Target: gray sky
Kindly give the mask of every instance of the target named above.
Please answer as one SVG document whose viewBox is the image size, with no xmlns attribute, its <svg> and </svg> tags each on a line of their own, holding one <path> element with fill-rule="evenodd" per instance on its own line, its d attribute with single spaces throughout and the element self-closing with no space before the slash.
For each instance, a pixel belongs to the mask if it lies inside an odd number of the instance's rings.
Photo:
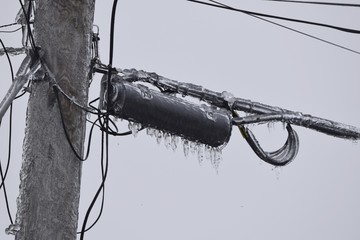
<svg viewBox="0 0 360 240">
<path fill-rule="evenodd" d="M 85 235 L 88 240 L 108 238 L 136 240 L 147 239 L 167 240 L 270 239 L 282 240 L 289 239 L 360 239 L 360 231 L 358 227 L 360 220 L 360 178 L 359 143 L 338 139 L 300 127 L 294 127 L 300 137 L 300 148 L 297 158 L 285 168 L 275 168 L 259 160 L 235 128 L 230 141 L 223 151 L 223 156 L 218 175 L 208 162 L 199 167 L 196 156 L 183 157 L 182 149 L 168 150 L 143 132 L 136 137 L 111 138 L 109 172 L 106 188 L 105 207 L 102 218 L 93 230 Z M 114 66 L 122 68 L 136 68 L 154 72 L 179 81 L 195 83 L 216 91 L 230 91 L 236 96 L 326 118 L 360 127 L 359 63 L 360 56 L 283 29 L 239 13 L 197 5 L 183 0 L 134 0 L 130 1 L 119 1 L 117 9 Z M 226 1 L 229 5 L 250 10 L 321 22 L 359 29 L 359 9 L 265 2 L 260 1 Z M 15 216 L 27 97 L 15 102 L 14 111 L 13 156 L 7 183 L 12 213 Z M 80 223 L 101 179 L 99 157 L 100 134 L 94 136 L 91 158 L 83 165 Z M 360 51 L 359 36 L 316 27 L 284 22 L 289 26 Z M 96 1 L 95 24 L 99 25 L 101 41 L 100 52 L 102 61 L 106 64 L 108 57 L 108 37 L 112 1 Z M 266 125 L 252 128 L 266 150 L 274 150 L 281 146 L 287 137 L 280 123 L 273 128 L 269 130 Z M 3 1 L 0 13 L 0 25 L 13 22 L 19 6 L 17 1 Z M 1 99 L 10 85 L 10 71 L 5 57 L 0 57 L 2 87 L 0 93 Z M 14 239 L 3 232 L 9 223 L 6 213 L 3 195 L 0 199 L 0 239 Z M 0 132 L 1 160 L 4 165 L 6 157 L 8 121 L 4 120 Z M 20 33 L 0 35 L 7 46 L 21 46 Z M 99 75 L 91 86 L 91 98 L 99 95 Z M 18 56 L 12 61 L 16 70 L 23 56 Z M 97 207 L 93 212 L 93 220 L 97 214 Z M 118 123 L 125 129 L 126 123 Z M 351 1 L 359 4 L 358 0 Z"/>
</svg>

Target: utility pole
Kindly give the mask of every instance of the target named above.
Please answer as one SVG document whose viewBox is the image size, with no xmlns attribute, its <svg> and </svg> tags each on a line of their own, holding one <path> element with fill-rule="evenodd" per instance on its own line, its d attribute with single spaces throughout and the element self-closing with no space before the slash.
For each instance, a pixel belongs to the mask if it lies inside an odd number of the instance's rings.
<svg viewBox="0 0 360 240">
<path fill-rule="evenodd" d="M 16 240 L 47 240 L 52 239 L 71 240 L 76 239 L 79 199 L 80 195 L 81 163 L 72 150 L 64 133 L 60 115 L 59 106 L 51 82 L 44 80 L 31 82 L 27 114 L 25 138 L 23 145 L 23 161 L 20 176 L 21 180 L 18 201 L 18 207 L 15 230 Z M 95 0 L 65 0 L 61 1 L 43 0 L 37 0 L 34 24 L 34 32 L 35 42 L 44 52 L 43 60 L 49 68 L 61 89 L 79 103 L 86 105 L 88 98 L 89 77 L 91 54 L 92 27 L 95 4 Z M 59 93 L 65 126 L 75 150 L 82 156 L 85 133 L 86 113 L 73 104 Z"/>
</svg>

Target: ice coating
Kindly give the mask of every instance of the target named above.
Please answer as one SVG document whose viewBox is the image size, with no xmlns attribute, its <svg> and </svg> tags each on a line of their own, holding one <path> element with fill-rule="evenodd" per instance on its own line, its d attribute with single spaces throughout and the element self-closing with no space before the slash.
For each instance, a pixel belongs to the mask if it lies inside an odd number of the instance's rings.
<svg viewBox="0 0 360 240">
<path fill-rule="evenodd" d="M 18 233 L 20 229 L 20 225 L 18 224 L 13 224 L 9 225 L 9 227 L 5 229 L 5 233 L 8 235 L 16 235 L 17 231 Z"/>
<path fill-rule="evenodd" d="M 10 56 L 14 56 L 22 54 L 25 54 L 26 53 L 26 49 L 25 47 L 17 48 L 10 47 L 6 47 L 6 51 Z M 6 55 L 5 54 L 5 49 L 1 48 L 0 49 L 0 56 Z"/>
<path fill-rule="evenodd" d="M 110 94 L 115 94 L 110 96 L 109 109 L 110 114 L 117 117 L 139 123 L 148 128 L 156 129 L 176 135 L 181 136 L 194 142 L 200 142 L 215 147 L 223 146 L 230 138 L 232 126 L 230 113 L 228 111 L 204 104 L 201 105 L 193 103 L 169 94 L 165 94 L 148 88 L 144 86 L 122 81 L 112 82 Z M 137 132 L 130 125 L 134 136 Z M 107 92 L 104 88 L 103 95 Z M 107 99 L 102 95 L 101 99 Z M 170 146 L 168 140 L 166 145 Z M 103 107 L 106 104 L 99 104 Z"/>
<path fill-rule="evenodd" d="M 240 98 L 236 98 L 230 93 L 225 91 L 220 93 L 207 89 L 201 86 L 189 83 L 184 83 L 169 79 L 156 74 L 157 73 L 150 73 L 133 69 L 123 71 L 125 79 L 135 79 L 139 81 L 147 82 L 163 89 L 178 93 L 184 96 L 191 96 L 199 99 L 221 108 L 230 108 L 232 110 L 242 111 L 246 114 L 258 114 L 239 119 L 234 119 L 233 124 L 238 125 L 242 125 L 270 121 L 279 121 L 296 125 L 312 129 L 333 136 L 353 140 L 360 140 L 360 129 L 352 126 L 317 117 L 272 106 Z"/>
</svg>

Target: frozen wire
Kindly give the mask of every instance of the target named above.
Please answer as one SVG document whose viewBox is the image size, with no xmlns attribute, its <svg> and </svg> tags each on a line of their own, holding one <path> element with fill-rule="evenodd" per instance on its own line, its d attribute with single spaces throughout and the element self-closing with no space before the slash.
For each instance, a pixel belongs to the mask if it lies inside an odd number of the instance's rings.
<svg viewBox="0 0 360 240">
<path fill-rule="evenodd" d="M 12 30 L 4 30 L 0 31 L 0 33 L 13 33 L 18 31 L 22 29 L 22 27 L 19 27 L 19 28 Z"/>
<path fill-rule="evenodd" d="M 250 16 L 261 20 L 275 25 L 286 29 L 300 34 L 314 39 L 331 45 L 342 49 L 348 51 L 355 53 L 360 55 L 360 52 L 346 47 L 332 42 L 315 36 L 301 31 L 295 29 L 281 24 L 275 22 L 258 16 L 253 14 L 245 13 Z M 218 4 L 224 6 L 228 7 L 227 5 L 214 1 L 210 0 L 210 1 Z"/>
<path fill-rule="evenodd" d="M 0 185 L 0 190 L 3 185 L 7 175 L 10 164 L 11 156 L 11 151 L 12 133 L 12 104 L 10 105 L 9 124 L 9 129 L 8 150 L 8 154 L 7 163 L 4 175 L 4 177 L 2 177 L 2 182 Z M 0 43 L 4 49 L 5 53 L 7 57 L 11 73 L 11 78 L 13 82 L 14 80 L 14 73 L 11 60 L 9 55 L 6 50 L 6 48 L 2 40 L 0 38 Z M 1 127 L 1 123 L 0 121 L 0 125 Z M 1 161 L 0 163 L 1 165 Z"/>
<path fill-rule="evenodd" d="M 96 120 L 91 127 L 89 134 L 89 137 L 87 146 L 87 150 L 86 154 L 84 158 L 78 154 L 74 146 L 71 141 L 70 137 L 68 133 L 64 119 L 62 110 L 61 103 L 58 93 L 58 88 L 55 86 L 53 86 L 54 93 L 56 97 L 59 109 L 60 115 L 61 120 L 65 135 L 68 142 L 72 150 L 77 158 L 81 161 L 85 161 L 88 159 L 90 150 L 92 136 L 94 125 L 95 127 Z"/>
<path fill-rule="evenodd" d="M 360 7 L 360 4 L 344 3 L 326 2 L 307 1 L 286 0 L 264 0 L 267 1 L 277 2 L 294 3 L 310 4 L 317 5 L 326 5 L 333 6 L 350 7 Z"/>
<path fill-rule="evenodd" d="M 4 28 L 12 26 L 19 24 L 15 22 L 15 23 L 6 24 L 4 25 L 0 25 L 0 28 Z"/>
<path fill-rule="evenodd" d="M 196 0 L 185 0 L 187 1 L 210 6 L 229 10 L 233 11 L 240 12 L 247 14 L 252 14 L 257 16 L 271 18 L 288 21 L 306 24 L 312 25 L 329 28 L 344 32 L 356 34 L 360 34 L 360 30 L 341 27 L 332 25 L 314 22 L 303 20 L 284 17 L 274 15 L 266 14 L 255 12 L 245 10 L 231 7 L 223 4 L 217 4 L 204 2 Z M 210 2 L 214 2 L 216 1 L 212 1 Z"/>
<path fill-rule="evenodd" d="M 28 29 L 29 39 L 30 37 L 30 43 L 34 52 L 35 52 L 35 56 L 40 60 L 41 63 L 40 53 L 39 55 L 38 49 L 35 44 L 35 43 L 31 29 L 30 24 L 30 18 L 31 4 L 32 0 L 29 0 L 29 9 L 28 7 L 29 12 L 27 14 L 25 8 L 21 0 L 19 0 L 20 5 L 23 12 L 26 20 L 26 24 Z"/>
<path fill-rule="evenodd" d="M 96 202 L 99 195 L 101 191 L 104 191 L 108 168 L 109 153 L 108 149 L 109 147 L 108 143 L 109 139 L 109 135 L 108 131 L 104 131 L 106 132 L 102 132 L 101 162 L 102 174 L 102 182 L 97 191 L 86 213 L 83 223 L 80 235 L 80 240 L 84 239 L 85 232 L 88 219 L 93 207 Z M 113 2 L 111 19 L 110 28 L 110 49 L 108 69 L 108 78 L 107 85 L 109 88 L 110 84 L 113 57 L 114 30 L 116 10 L 118 0 L 114 0 Z M 104 124 L 105 124 L 105 129 L 108 130 L 109 124 L 109 106 L 107 106 L 107 110 L 106 112 Z M 109 93 L 107 97 L 109 103 Z M 105 158 L 104 155 L 104 147 L 105 149 Z M 105 136 L 105 142 L 104 139 L 104 134 Z M 102 165 L 105 164 L 105 168 L 104 165 Z"/>
<path fill-rule="evenodd" d="M 9 129 L 8 148 L 8 155 L 5 173 L 3 171 L 1 161 L 0 162 L 0 174 L 1 180 L 0 189 L 3 188 L 3 190 L 5 201 L 8 216 L 11 223 L 12 224 L 14 223 L 13 222 L 10 210 L 8 198 L 5 184 L 5 180 L 7 175 L 10 164 L 11 156 L 11 152 L 12 132 L 12 104 L 10 105 L 9 124 Z M 8 60 L 9 66 L 10 68 L 12 81 L 14 81 L 14 73 L 10 57 L 2 40 L 0 38 L 0 42 L 2 46 L 3 47 Z M 1 121 L 0 124 L 1 126 Z"/>
</svg>

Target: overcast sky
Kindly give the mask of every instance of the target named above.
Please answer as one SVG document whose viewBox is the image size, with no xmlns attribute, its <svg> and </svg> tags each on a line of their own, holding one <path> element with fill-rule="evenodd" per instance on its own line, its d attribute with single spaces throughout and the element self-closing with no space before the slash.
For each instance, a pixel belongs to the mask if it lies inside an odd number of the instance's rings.
<svg viewBox="0 0 360 240">
<path fill-rule="evenodd" d="M 234 127 L 230 141 L 223 151 L 223 156 L 218 175 L 208 162 L 200 166 L 196 156 L 184 157 L 182 149 L 168 150 L 142 132 L 135 138 L 131 136 L 111 138 L 109 172 L 107 181 L 104 214 L 94 229 L 85 235 L 86 239 L 95 240 L 103 238 L 137 240 L 147 239 L 166 240 L 271 239 L 275 240 L 296 239 L 344 239 L 351 240 L 360 239 L 360 173 L 360 143 L 335 138 L 300 127 L 294 127 L 300 137 L 300 148 L 297 158 L 285 168 L 275 168 L 259 160 Z M 219 92 L 226 90 L 232 92 L 235 96 L 310 114 L 360 127 L 360 80 L 360 56 L 239 13 L 199 5 L 182 0 L 133 0 L 118 2 L 116 25 L 114 66 L 122 68 L 134 68 L 157 72 L 161 75 L 184 82 L 191 82 Z M 266 2 L 258 0 L 238 1 L 233 0 L 225 3 L 238 8 L 360 29 L 359 17 L 360 9 Z M 14 111 L 13 156 L 7 183 L 12 213 L 15 217 L 27 101 L 27 96 L 15 102 Z M 83 172 L 80 208 L 80 226 L 86 210 L 100 182 L 100 140 L 98 132 L 94 137 L 91 157 L 83 166 Z M 279 22 L 336 43 L 360 51 L 360 36 L 317 27 L 285 22 Z M 107 64 L 110 15 L 113 1 L 103 0 L 96 3 L 95 22 L 100 28 L 100 58 Z M 287 138 L 281 124 L 277 124 L 270 130 L 265 125 L 252 128 L 266 150 L 274 150 L 280 147 Z M 0 15 L 0 25 L 13 22 L 19 8 L 18 1 L 2 0 Z M 9 68 L 5 57 L 0 57 L 1 80 L 0 99 L 4 96 L 11 82 Z M 3 195 L 0 199 L 0 239 L 15 239 L 2 231 L 9 225 Z M 0 130 L 1 161 L 5 165 L 7 144 L 8 121 L 6 116 Z M 15 47 L 22 45 L 19 33 L 0 35 L 6 45 Z M 97 76 L 91 87 L 91 99 L 99 96 L 99 81 L 101 76 Z M 14 69 L 18 67 L 24 55 L 13 58 Z M 97 216 L 98 208 L 93 211 L 92 220 Z M 126 130 L 126 122 L 118 124 Z M 359 0 L 348 0 L 359 4 Z"/>
</svg>

